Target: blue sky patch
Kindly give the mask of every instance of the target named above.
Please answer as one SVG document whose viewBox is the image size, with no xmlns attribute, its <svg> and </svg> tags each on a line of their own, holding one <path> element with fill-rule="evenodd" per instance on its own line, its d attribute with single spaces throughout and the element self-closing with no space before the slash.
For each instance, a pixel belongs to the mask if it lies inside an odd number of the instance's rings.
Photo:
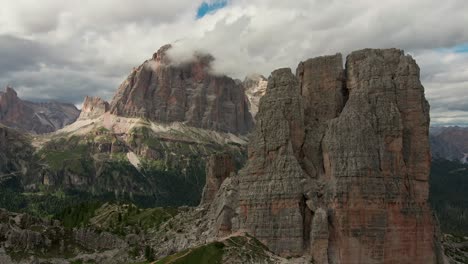
<svg viewBox="0 0 468 264">
<path fill-rule="evenodd" d="M 464 43 L 466 44 L 459 45 L 454 47 L 453 50 L 458 53 L 464 53 L 468 52 L 468 43 Z"/>
<path fill-rule="evenodd" d="M 437 50 L 443 52 L 447 52 L 464 53 L 468 53 L 468 43 L 464 43 L 464 44 L 457 45 L 449 48 L 439 48 L 435 50 Z"/>
<path fill-rule="evenodd" d="M 210 3 L 204 2 L 199 6 L 197 11 L 196 18 L 199 19 L 205 16 L 206 14 L 215 12 L 215 11 L 225 7 L 227 5 L 228 1 L 226 0 L 218 0 Z"/>
</svg>

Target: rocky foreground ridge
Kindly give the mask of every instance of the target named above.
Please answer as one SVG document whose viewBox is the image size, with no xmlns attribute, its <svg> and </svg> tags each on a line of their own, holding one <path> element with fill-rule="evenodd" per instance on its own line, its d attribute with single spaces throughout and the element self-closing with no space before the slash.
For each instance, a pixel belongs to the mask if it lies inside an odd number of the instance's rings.
<svg viewBox="0 0 468 264">
<path fill-rule="evenodd" d="M 50 102 L 38 103 L 21 100 L 17 95 L 16 91 L 12 88 L 7 86 L 4 92 L 0 91 L 0 123 L 10 127 L 37 134 L 48 133 L 55 131 L 65 126 L 74 122 L 80 114 L 80 112 L 73 104 L 69 104 L 56 102 Z"/>
<path fill-rule="evenodd" d="M 203 204 L 191 213 L 176 217 L 167 224 L 176 227 L 178 231 L 155 234 L 154 250 L 162 255 L 205 243 L 234 234 L 247 233 L 262 241 L 273 253 L 285 257 L 307 259 L 313 263 L 444 263 L 437 223 L 428 203 L 428 180 L 431 161 L 429 147 L 429 106 L 424 96 L 424 89 L 419 80 L 419 67 L 411 57 L 396 49 L 366 49 L 350 53 L 343 70 L 341 54 L 311 59 L 300 63 L 295 75 L 288 69 L 275 70 L 269 78 L 265 96 L 261 98 L 254 131 L 250 138 L 247 164 L 239 173 L 224 180 L 211 204 Z M 224 167 L 225 159 L 221 159 L 217 164 Z"/>
</svg>

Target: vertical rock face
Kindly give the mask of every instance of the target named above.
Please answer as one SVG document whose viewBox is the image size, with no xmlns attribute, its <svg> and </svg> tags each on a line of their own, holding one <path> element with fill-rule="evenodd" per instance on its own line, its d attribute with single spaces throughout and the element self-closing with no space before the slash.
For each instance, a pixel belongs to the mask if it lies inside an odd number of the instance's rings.
<svg viewBox="0 0 468 264">
<path fill-rule="evenodd" d="M 321 143 L 327 126 L 327 121 L 338 116 L 342 110 L 347 97 L 347 92 L 345 88 L 343 64 L 341 53 L 336 55 L 319 57 L 307 60 L 299 64 L 296 73 L 299 80 L 301 94 L 304 99 L 304 105 L 306 136 L 302 150 L 304 155 L 302 162 L 304 168 L 310 177 L 316 178 L 324 173 L 323 169 Z"/>
<path fill-rule="evenodd" d="M 221 185 L 225 179 L 229 177 L 231 173 L 235 172 L 234 162 L 229 154 L 222 153 L 220 154 L 213 154 L 209 159 L 206 164 L 206 184 L 202 195 L 201 202 L 202 204 L 209 203 L 213 200 Z"/>
<path fill-rule="evenodd" d="M 109 111 L 109 103 L 98 97 L 90 97 L 86 96 L 84 101 L 79 119 L 91 119 L 96 118 Z"/>
<path fill-rule="evenodd" d="M 248 102 L 242 87 L 232 79 L 226 76 L 216 76 L 209 73 L 210 64 L 213 59 L 210 55 L 195 54 L 193 61 L 180 64 L 172 63 L 167 53 L 171 46 L 166 45 L 153 55 L 152 59 L 147 61 L 133 71 L 121 85 L 110 106 L 111 113 L 118 115 L 130 117 L 142 117 L 159 122 L 183 122 L 192 126 L 234 133 L 247 133 L 253 125 L 252 117 L 248 109 Z"/>
<path fill-rule="evenodd" d="M 310 213 L 301 202 L 303 197 L 303 186 L 306 178 L 298 160 L 300 156 L 301 146 L 304 139 L 304 110 L 297 79 L 292 73 L 290 69 L 280 69 L 273 72 L 268 80 L 267 92 L 261 100 L 255 129 L 249 143 L 249 159 L 245 168 L 240 172 L 239 183 L 239 219 L 241 224 L 240 228 L 250 233 L 268 245 L 270 249 L 279 254 L 288 255 L 302 255 L 304 248 L 303 238 L 307 230 L 303 224 L 304 219 L 303 215 Z"/>
<path fill-rule="evenodd" d="M 442 262 L 440 250 L 437 239 L 437 225 L 427 202 L 430 161 L 428 132 L 429 124 L 429 106 L 424 96 L 424 89 L 419 80 L 419 68 L 413 59 L 397 49 L 379 50 L 367 49 L 351 53 L 347 58 L 346 69 L 342 68 L 341 55 L 316 58 L 299 64 L 296 77 L 287 69 L 281 69 L 273 72 L 269 79 L 266 95 L 261 99 L 256 126 L 249 145 L 249 160 L 239 177 L 239 213 L 240 229 L 254 235 L 276 253 L 284 256 L 311 255 L 317 263 L 435 263 Z"/>
<path fill-rule="evenodd" d="M 35 133 L 47 133 L 55 131 L 75 121 L 79 117 L 80 112 L 74 105 L 70 104 L 55 102 L 37 103 L 21 100 L 17 95 L 14 89 L 10 87 L 6 87 L 5 92 L 0 92 L 0 122 L 7 126 Z"/>
<path fill-rule="evenodd" d="M 330 205 L 330 246 L 334 248 L 329 254 L 330 261 L 350 263 L 432 263 L 437 262 L 435 236 L 435 225 L 430 208 L 427 203 L 429 187 L 428 180 L 430 165 L 430 157 L 428 136 L 429 120 L 429 106 L 424 96 L 424 90 L 419 80 L 419 68 L 412 58 L 403 54 L 401 50 L 392 49 L 388 50 L 364 50 L 351 53 L 348 57 L 346 64 L 347 88 L 350 96 L 339 118 L 331 120 L 322 144 L 326 178 L 334 183 L 334 199 Z"/>
<path fill-rule="evenodd" d="M 253 75 L 247 76 L 242 83 L 245 89 L 245 92 L 247 96 L 249 103 L 249 110 L 254 118 L 256 114 L 257 114 L 259 105 L 260 98 L 265 94 L 267 86 L 267 80 L 264 76 L 255 74 Z"/>
</svg>

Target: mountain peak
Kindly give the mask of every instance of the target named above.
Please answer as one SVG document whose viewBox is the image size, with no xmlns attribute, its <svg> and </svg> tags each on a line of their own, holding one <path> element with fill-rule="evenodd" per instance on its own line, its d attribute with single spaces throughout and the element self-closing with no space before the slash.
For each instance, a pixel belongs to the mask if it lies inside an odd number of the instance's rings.
<svg viewBox="0 0 468 264">
<path fill-rule="evenodd" d="M 167 123 L 174 122 L 181 122 L 191 126 L 227 132 L 245 134 L 253 127 L 253 120 L 248 108 L 248 104 L 243 87 L 227 76 L 218 76 L 210 73 L 210 63 L 215 59 L 211 55 L 200 52 L 194 52 L 191 60 L 181 60 L 170 58 L 168 52 L 173 46 L 169 44 L 161 47 L 153 56 L 151 60 L 145 62 L 140 66 L 132 71 L 128 77 L 120 86 L 110 105 L 110 110 L 112 114 L 128 117 L 138 117 L 147 118 L 152 121 Z"/>
<path fill-rule="evenodd" d="M 153 54 L 153 55 L 152 59 L 157 62 L 168 64 L 170 61 L 168 56 L 167 51 L 172 48 L 172 45 L 170 44 L 166 44 L 159 48 L 157 52 Z"/>
<path fill-rule="evenodd" d="M 101 98 L 99 97 L 94 97 L 86 96 L 84 100 L 79 119 L 91 119 L 96 118 L 100 116 L 106 112 L 109 111 L 109 103 Z"/>
<path fill-rule="evenodd" d="M 16 97 L 17 95 L 17 93 L 11 86 L 7 85 L 5 89 L 5 94 L 8 94 L 12 95 Z"/>
</svg>

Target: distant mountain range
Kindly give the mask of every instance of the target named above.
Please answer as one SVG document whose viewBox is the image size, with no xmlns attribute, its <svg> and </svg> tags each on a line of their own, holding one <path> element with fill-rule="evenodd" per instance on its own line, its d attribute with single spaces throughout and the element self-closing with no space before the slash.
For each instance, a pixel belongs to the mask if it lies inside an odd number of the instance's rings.
<svg viewBox="0 0 468 264">
<path fill-rule="evenodd" d="M 63 103 L 52 101 L 53 102 L 38 103 L 22 100 L 18 97 L 16 91 L 12 88 L 7 86 L 4 92 L 0 91 L 0 123 L 10 127 L 19 129 L 23 131 L 39 134 L 52 132 L 74 122 L 78 118 L 80 111 L 72 104 Z"/>
<path fill-rule="evenodd" d="M 430 138 L 432 158 L 435 159 L 441 159 L 454 160 L 459 161 L 463 163 L 467 163 L 468 153 L 468 127 L 451 126 L 449 127 L 430 127 Z"/>
</svg>

